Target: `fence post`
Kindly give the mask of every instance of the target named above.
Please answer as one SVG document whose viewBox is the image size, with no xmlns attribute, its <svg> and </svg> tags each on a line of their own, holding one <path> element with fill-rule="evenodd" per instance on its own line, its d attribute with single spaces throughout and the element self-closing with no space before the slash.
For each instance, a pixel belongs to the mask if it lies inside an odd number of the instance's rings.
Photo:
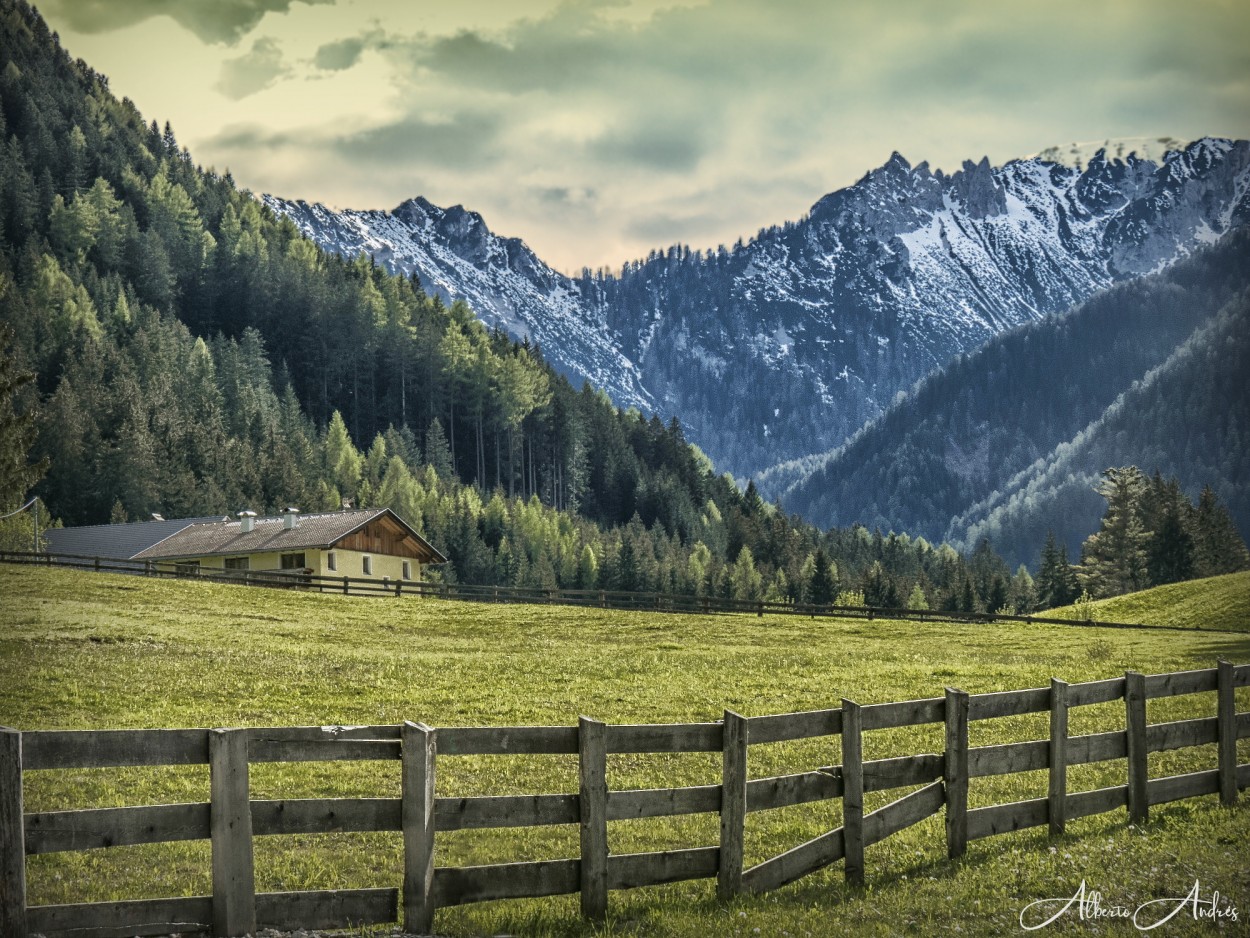
<svg viewBox="0 0 1250 938">
<path fill-rule="evenodd" d="M 1064 833 L 1066 824 L 1067 754 L 1068 724 L 1068 683 L 1052 677 L 1051 682 L 1050 713 L 1048 810 L 1049 834 L 1055 836 Z"/>
<path fill-rule="evenodd" d="M 405 721 L 401 732 L 402 750 L 402 780 L 401 821 L 404 845 L 403 919 L 405 931 L 414 934 L 427 934 L 431 932 L 435 908 L 432 895 L 434 867 L 436 754 L 437 746 L 437 731 L 424 724 Z"/>
<path fill-rule="evenodd" d="M 944 772 L 946 791 L 945 818 L 949 859 L 959 858 L 965 853 L 967 844 L 967 804 L 969 780 L 968 757 L 968 729 L 969 695 L 961 690 L 947 687 L 945 691 L 945 739 Z"/>
<path fill-rule="evenodd" d="M 746 718 L 727 709 L 724 714 L 723 733 L 722 792 L 720 814 L 720 839 L 717 890 L 718 899 L 724 901 L 742 893 L 742 883 L 748 766 L 748 724 Z"/>
<path fill-rule="evenodd" d="M 27 937 L 22 772 L 22 740 L 20 731 L 6 727 L 0 727 L 0 934 L 23 938 Z"/>
<path fill-rule="evenodd" d="M 845 879 L 850 884 L 860 886 L 864 885 L 863 789 L 862 718 L 860 706 L 853 701 L 843 698 L 841 703 L 842 737 L 843 825 L 844 833 Z"/>
<path fill-rule="evenodd" d="M 211 799 L 210 822 L 212 865 L 212 883 L 213 935 L 217 938 L 236 938 L 256 931 L 252 829 L 249 794 L 248 731 L 244 729 L 213 729 L 208 731 Z"/>
<path fill-rule="evenodd" d="M 1145 678 L 1140 672 L 1126 671 L 1125 676 L 1126 727 L 1126 742 L 1128 789 L 1128 811 L 1130 823 L 1144 823 L 1148 818 L 1148 797 L 1147 784 L 1148 776 L 1146 734 L 1147 719 L 1146 712 Z"/>
<path fill-rule="evenodd" d="M 592 919 L 604 919 L 607 911 L 607 795 L 606 766 L 606 726 L 601 722 L 582 716 L 579 720 L 579 769 L 580 849 L 580 898 L 582 915 Z"/>
<path fill-rule="evenodd" d="M 1220 798 L 1222 805 L 1232 805 L 1236 803 L 1238 794 L 1237 775 L 1237 757 L 1236 746 L 1237 738 L 1235 688 L 1235 668 L 1231 662 L 1221 659 L 1218 664 L 1217 699 L 1218 755 Z"/>
</svg>

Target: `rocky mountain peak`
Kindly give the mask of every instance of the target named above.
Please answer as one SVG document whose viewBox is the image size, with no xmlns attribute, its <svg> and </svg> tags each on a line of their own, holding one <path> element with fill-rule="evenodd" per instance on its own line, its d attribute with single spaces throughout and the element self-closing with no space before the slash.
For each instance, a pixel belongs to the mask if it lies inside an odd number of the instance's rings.
<svg viewBox="0 0 1250 938">
<path fill-rule="evenodd" d="M 366 250 L 397 271 L 417 273 L 426 289 L 450 299 L 463 298 L 486 323 L 537 341 L 550 360 L 577 383 L 587 378 L 623 405 L 676 416 L 719 467 L 743 476 L 781 461 L 838 445 L 925 374 L 1016 325 L 1067 309 L 1113 281 L 1163 267 L 1250 218 L 1250 142 L 1203 140 L 1156 161 L 1098 155 L 1083 169 L 1031 157 L 994 168 L 986 157 L 946 176 L 922 162 L 913 168 L 898 152 L 853 185 L 820 198 L 804 220 L 770 229 L 732 253 L 701 256 L 670 248 L 618 277 L 570 279 L 547 267 L 521 240 L 493 235 L 480 215 L 457 206 L 444 210 L 418 197 L 388 213 L 328 211 L 266 196 L 266 202 L 328 248 L 352 255 Z"/>
</svg>

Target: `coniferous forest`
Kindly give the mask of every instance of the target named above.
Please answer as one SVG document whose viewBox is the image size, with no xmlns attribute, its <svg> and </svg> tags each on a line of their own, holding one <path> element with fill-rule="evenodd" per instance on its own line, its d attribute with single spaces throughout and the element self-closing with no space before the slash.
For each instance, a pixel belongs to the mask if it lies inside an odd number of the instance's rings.
<svg viewBox="0 0 1250 938">
<path fill-rule="evenodd" d="M 21 0 L 0 0 L 0 148 L 0 322 L 7 330 L 0 411 L 5 474 L 0 513 L 14 509 L 31 490 L 67 525 L 299 506 L 308 512 L 352 505 L 392 507 L 452 559 L 442 576 L 471 583 L 628 589 L 895 606 L 1032 611 L 1040 599 L 1027 569 L 1012 571 L 984 539 L 966 557 L 948 546 L 855 525 L 823 532 L 721 475 L 685 438 L 679 422 L 617 409 L 600 390 L 574 387 L 544 362 L 541 350 L 486 330 L 463 303 L 446 307 L 412 280 L 390 275 L 368 258 L 344 260 L 317 248 L 223 173 L 197 166 L 170 127 L 146 123 L 132 102 L 113 97 L 106 78 L 65 54 L 38 14 Z"/>
</svg>

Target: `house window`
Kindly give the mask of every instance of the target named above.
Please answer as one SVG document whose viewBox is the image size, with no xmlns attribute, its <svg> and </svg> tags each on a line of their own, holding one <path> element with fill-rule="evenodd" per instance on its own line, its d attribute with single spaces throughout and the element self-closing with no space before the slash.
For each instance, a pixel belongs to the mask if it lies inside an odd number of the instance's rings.
<svg viewBox="0 0 1250 938">
<path fill-rule="evenodd" d="M 335 551 L 331 551 L 326 554 L 327 569 L 332 572 L 337 570 L 337 560 Z"/>
<path fill-rule="evenodd" d="M 250 569 L 250 564 L 249 557 L 227 557 L 224 561 L 224 569 L 235 571 L 246 571 Z"/>
<path fill-rule="evenodd" d="M 304 552 L 298 553 L 281 554 L 281 569 L 287 570 L 292 569 L 303 569 L 306 565 Z"/>
<path fill-rule="evenodd" d="M 412 580 L 411 571 L 411 563 L 408 561 L 403 561 L 402 566 L 402 576 L 404 580 Z"/>
<path fill-rule="evenodd" d="M 362 570 L 365 575 L 372 575 L 372 558 L 368 555 L 364 555 L 362 558 Z"/>
<path fill-rule="evenodd" d="M 181 575 L 194 574 L 198 574 L 200 567 L 200 560 L 189 560 L 175 563 L 175 569 L 176 573 Z"/>
</svg>

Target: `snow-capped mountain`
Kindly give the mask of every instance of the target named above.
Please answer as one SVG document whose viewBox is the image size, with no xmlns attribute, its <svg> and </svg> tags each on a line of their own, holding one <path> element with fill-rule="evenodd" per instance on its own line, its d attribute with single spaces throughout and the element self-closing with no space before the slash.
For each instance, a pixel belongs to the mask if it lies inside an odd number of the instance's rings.
<svg viewBox="0 0 1250 938">
<path fill-rule="evenodd" d="M 1081 169 L 1034 157 L 993 168 L 985 158 L 949 175 L 897 155 L 853 185 L 820 199 L 805 219 L 762 231 L 749 243 L 705 253 L 677 246 L 625 265 L 619 275 L 567 278 L 544 265 L 520 240 L 500 238 L 474 213 L 414 199 L 391 212 L 338 211 L 266 196 L 264 200 L 324 247 L 347 254 L 366 251 L 393 270 L 418 274 L 426 289 L 467 301 L 485 322 L 537 341 L 550 361 L 575 379 L 584 377 L 609 392 L 619 404 L 676 415 L 719 467 L 746 476 L 776 463 L 836 446 L 930 371 L 1009 328 L 1066 309 L 1112 282 L 1163 269 L 1195 248 L 1250 220 L 1250 142 L 1207 138 L 1166 153 L 1161 161 L 1093 155 Z"/>
</svg>

